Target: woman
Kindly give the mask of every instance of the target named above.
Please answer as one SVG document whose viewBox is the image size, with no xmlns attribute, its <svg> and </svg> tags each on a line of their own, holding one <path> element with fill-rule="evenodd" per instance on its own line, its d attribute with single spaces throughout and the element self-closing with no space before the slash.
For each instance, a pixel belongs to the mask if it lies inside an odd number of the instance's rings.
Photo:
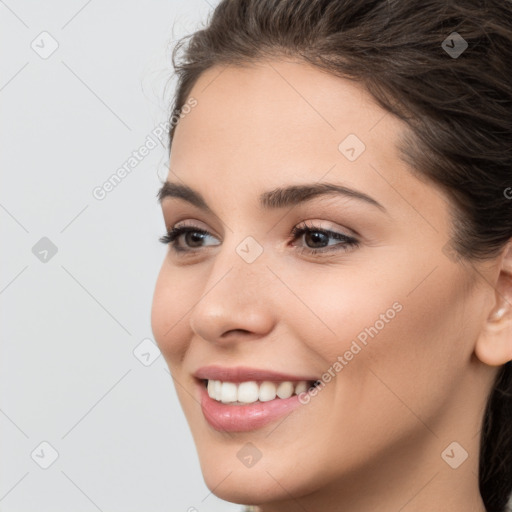
<svg viewBox="0 0 512 512">
<path fill-rule="evenodd" d="M 263 512 L 308 511 L 447 511 L 504 512 L 512 486 L 512 187 L 512 3 L 501 0 L 429 0 L 224 0 L 217 6 L 207 26 L 176 46 L 173 61 L 179 79 L 173 112 L 180 120 L 170 131 L 171 153 L 169 175 L 159 194 L 167 232 L 160 240 L 170 246 L 157 280 L 152 309 L 152 331 L 167 362 L 197 448 L 204 480 L 214 494 L 230 502 L 251 504 Z M 193 99 L 194 108 L 182 108 Z"/>
</svg>

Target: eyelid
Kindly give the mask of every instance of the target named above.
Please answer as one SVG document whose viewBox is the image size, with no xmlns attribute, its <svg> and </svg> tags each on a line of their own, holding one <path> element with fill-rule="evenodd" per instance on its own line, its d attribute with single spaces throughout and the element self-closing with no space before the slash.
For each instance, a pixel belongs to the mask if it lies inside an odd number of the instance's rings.
<svg viewBox="0 0 512 512">
<path fill-rule="evenodd" d="M 341 225 L 331 221 L 327 221 L 313 218 L 295 224 L 295 226 L 299 228 L 303 228 L 328 231 L 329 232 L 335 232 L 346 235 L 347 237 L 351 237 L 355 238 L 360 236 L 358 232 L 350 228 L 345 225 Z M 328 224 L 324 225 L 326 221 Z"/>
<path fill-rule="evenodd" d="M 170 223 L 168 230 L 175 228 L 176 229 L 183 227 L 188 227 L 201 229 L 209 232 L 209 233 L 217 238 L 219 238 L 211 228 L 203 222 L 202 222 L 197 219 L 189 218 L 182 221 L 177 221 L 173 223 Z"/>
<path fill-rule="evenodd" d="M 344 235 L 348 238 L 355 238 L 360 239 L 361 237 L 358 232 L 345 226 L 340 226 L 337 224 L 331 222 L 327 227 L 322 223 L 326 221 L 315 219 L 311 220 L 307 220 L 294 224 L 290 232 L 291 233 L 299 231 L 300 229 L 324 231 Z M 186 220 L 173 222 L 170 227 L 166 227 L 167 232 L 176 229 L 188 227 L 196 229 L 199 231 L 203 230 L 208 232 L 208 234 L 220 240 L 221 238 L 208 226 L 196 219 L 187 218 Z"/>
<path fill-rule="evenodd" d="M 305 222 L 294 225 L 288 238 L 286 244 L 296 248 L 297 253 L 318 258 L 324 258 L 328 256 L 336 256 L 360 247 L 362 241 L 357 237 L 345 234 L 343 229 L 337 230 L 333 230 L 322 227 L 320 224 L 308 224 Z M 212 245 L 201 246 L 194 248 L 184 248 L 179 246 L 176 242 L 182 236 L 187 233 L 193 232 L 200 233 L 205 236 L 211 236 L 214 238 L 218 238 L 209 231 L 201 228 L 196 225 L 191 225 L 177 222 L 166 234 L 160 238 L 161 242 L 167 244 L 177 256 L 191 256 L 208 249 Z M 339 241 L 337 243 L 318 248 L 303 246 L 296 247 L 292 242 L 299 239 L 307 233 L 316 233 L 321 233 L 327 236 L 331 239 Z M 213 244 L 213 248 L 221 243 L 217 244 Z"/>
</svg>

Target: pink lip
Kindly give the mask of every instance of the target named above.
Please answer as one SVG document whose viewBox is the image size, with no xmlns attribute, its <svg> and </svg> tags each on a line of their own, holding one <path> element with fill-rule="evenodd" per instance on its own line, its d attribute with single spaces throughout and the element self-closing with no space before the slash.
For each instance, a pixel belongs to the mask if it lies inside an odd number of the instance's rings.
<svg viewBox="0 0 512 512">
<path fill-rule="evenodd" d="M 319 380 L 315 377 L 307 376 L 296 376 L 288 374 L 265 370 L 241 366 L 232 368 L 216 366 L 206 366 L 198 369 L 194 374 L 197 379 L 217 380 L 236 383 L 247 381 L 309 381 L 314 381 Z"/>
<path fill-rule="evenodd" d="M 290 398 L 284 399 L 277 398 L 273 400 L 265 402 L 256 402 L 252 404 L 244 405 L 232 405 L 219 402 L 209 397 L 207 390 L 203 382 L 197 382 L 200 389 L 200 398 L 202 411 L 207 422 L 217 431 L 234 432 L 241 432 L 254 430 L 262 427 L 300 406 L 299 395 L 292 395 Z"/>
</svg>

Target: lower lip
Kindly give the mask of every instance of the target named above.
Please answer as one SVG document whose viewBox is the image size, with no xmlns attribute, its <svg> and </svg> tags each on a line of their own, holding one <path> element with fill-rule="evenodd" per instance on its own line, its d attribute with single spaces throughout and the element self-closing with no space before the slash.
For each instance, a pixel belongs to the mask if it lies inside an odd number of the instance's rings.
<svg viewBox="0 0 512 512">
<path fill-rule="evenodd" d="M 257 402 L 246 405 L 235 405 L 225 404 L 209 397 L 204 382 L 200 382 L 201 406 L 204 416 L 207 421 L 215 430 L 229 432 L 238 432 L 251 431 L 260 428 L 289 413 L 301 405 L 298 395 L 293 395 L 289 398 L 283 399 L 277 398 L 273 400 L 265 402 Z"/>
</svg>

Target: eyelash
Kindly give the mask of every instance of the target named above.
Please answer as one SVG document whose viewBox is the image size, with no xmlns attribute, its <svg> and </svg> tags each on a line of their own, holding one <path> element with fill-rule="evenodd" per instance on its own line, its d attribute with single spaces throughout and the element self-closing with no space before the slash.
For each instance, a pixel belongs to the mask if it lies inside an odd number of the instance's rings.
<svg viewBox="0 0 512 512">
<path fill-rule="evenodd" d="M 298 247 L 299 254 L 317 255 L 321 253 L 331 253 L 337 251 L 341 251 L 345 252 L 351 248 L 355 248 L 359 246 L 359 240 L 344 234 L 320 228 L 313 225 L 305 225 L 300 227 L 296 226 L 292 229 L 291 236 L 292 241 L 307 233 L 321 233 L 344 243 L 337 244 L 328 249 L 326 248 L 316 249 L 305 247 Z M 208 231 L 192 226 L 183 226 L 179 227 L 174 227 L 163 236 L 159 238 L 160 242 L 171 246 L 175 253 L 183 255 L 186 253 L 194 252 L 198 249 L 184 249 L 179 247 L 176 242 L 181 235 L 191 232 L 206 235 L 211 235 Z"/>
</svg>

